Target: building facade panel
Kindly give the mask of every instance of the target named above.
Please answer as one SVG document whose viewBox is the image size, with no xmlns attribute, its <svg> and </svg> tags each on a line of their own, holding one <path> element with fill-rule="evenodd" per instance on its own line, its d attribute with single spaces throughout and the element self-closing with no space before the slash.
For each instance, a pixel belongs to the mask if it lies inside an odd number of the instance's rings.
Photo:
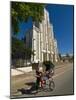
<svg viewBox="0 0 76 100">
<path fill-rule="evenodd" d="M 57 61 L 58 51 L 57 45 L 57 41 L 54 37 L 53 26 L 50 22 L 49 15 L 48 11 L 45 9 L 44 10 L 44 20 L 43 18 L 42 22 L 36 23 L 36 21 L 33 25 L 32 30 L 32 36 L 31 34 L 32 38 L 31 37 L 32 41 L 31 43 L 32 47 L 32 51 L 34 51 L 34 55 L 31 56 L 31 60 L 35 62 L 36 60 L 37 62 L 40 61 L 41 62 L 49 60 L 53 62 L 54 61 L 58 62 Z M 29 35 L 27 35 L 26 36 L 28 39 L 27 41 L 31 40 L 29 38 Z M 28 43 L 30 42 L 25 42 Z"/>
</svg>

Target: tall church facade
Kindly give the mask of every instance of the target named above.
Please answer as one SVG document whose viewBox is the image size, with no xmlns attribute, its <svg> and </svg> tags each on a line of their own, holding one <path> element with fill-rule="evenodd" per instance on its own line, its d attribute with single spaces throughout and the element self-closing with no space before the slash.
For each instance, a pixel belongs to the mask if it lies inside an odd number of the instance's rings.
<svg viewBox="0 0 76 100">
<path fill-rule="evenodd" d="M 33 23 L 33 25 L 32 29 L 28 30 L 26 34 L 26 46 L 27 48 L 31 48 L 34 53 L 34 55 L 31 55 L 31 60 L 32 62 L 36 62 L 40 61 L 38 62 L 48 61 L 49 60 L 53 62 L 57 62 L 58 60 L 58 52 L 57 41 L 54 37 L 53 26 L 50 22 L 49 15 L 48 11 L 45 9 L 44 10 L 44 17 L 42 21 L 43 22 L 35 23 L 37 22 Z"/>
</svg>

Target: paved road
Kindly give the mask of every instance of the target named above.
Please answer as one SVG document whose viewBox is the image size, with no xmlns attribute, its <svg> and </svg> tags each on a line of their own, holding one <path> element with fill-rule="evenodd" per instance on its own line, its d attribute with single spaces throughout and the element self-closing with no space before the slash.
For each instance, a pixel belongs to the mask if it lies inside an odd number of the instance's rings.
<svg viewBox="0 0 76 100">
<path fill-rule="evenodd" d="M 26 78 L 25 75 L 19 76 L 21 77 L 16 77 L 12 78 L 11 85 L 11 95 L 12 99 L 14 97 L 26 97 L 41 96 L 52 96 L 57 95 L 55 96 L 60 95 L 70 95 L 71 94 L 72 96 L 73 92 L 73 64 L 67 64 L 64 66 L 60 67 L 57 69 L 55 69 L 55 75 L 53 76 L 55 84 L 55 89 L 52 91 L 40 91 L 36 94 L 28 94 L 30 93 L 26 92 L 28 87 L 30 88 L 33 83 L 34 81 L 35 83 L 35 79 L 34 74 L 33 76 L 31 72 L 29 75 L 31 76 L 26 75 Z M 30 81 L 29 79 L 30 77 Z"/>
</svg>

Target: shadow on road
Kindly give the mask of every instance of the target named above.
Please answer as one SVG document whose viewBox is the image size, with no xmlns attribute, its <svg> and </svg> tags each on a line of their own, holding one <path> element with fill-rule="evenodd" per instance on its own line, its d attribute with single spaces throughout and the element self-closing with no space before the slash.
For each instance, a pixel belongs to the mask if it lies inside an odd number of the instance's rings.
<svg viewBox="0 0 76 100">
<path fill-rule="evenodd" d="M 38 92 L 36 92 L 35 83 L 33 82 L 29 82 L 24 84 L 32 87 L 29 89 L 22 88 L 17 90 L 17 91 L 22 93 L 23 94 L 34 94 Z"/>
<path fill-rule="evenodd" d="M 32 93 L 31 93 L 30 89 L 26 89 L 23 88 L 19 89 L 17 91 L 22 93 L 23 94 L 34 94 Z"/>
<path fill-rule="evenodd" d="M 21 92 L 21 94 L 26 94 L 31 95 L 32 94 L 36 94 L 36 93 L 44 91 L 45 92 L 49 92 L 49 90 L 47 89 L 43 90 L 45 89 L 39 89 L 38 92 L 36 90 L 35 82 L 29 82 L 24 84 L 32 87 L 29 89 L 22 88 L 17 90 L 19 92 Z M 51 93 L 53 90 L 50 90 Z"/>
</svg>

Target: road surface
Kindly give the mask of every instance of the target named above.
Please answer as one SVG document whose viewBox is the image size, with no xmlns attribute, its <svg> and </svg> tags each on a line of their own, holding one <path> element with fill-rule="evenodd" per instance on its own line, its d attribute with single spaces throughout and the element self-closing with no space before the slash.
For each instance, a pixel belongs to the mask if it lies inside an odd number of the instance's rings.
<svg viewBox="0 0 76 100">
<path fill-rule="evenodd" d="M 74 88 L 74 82 L 73 73 L 74 75 L 73 70 L 73 64 L 71 63 L 69 64 L 67 64 L 60 67 L 56 69 L 55 70 L 55 75 L 53 77 L 55 85 L 55 89 L 52 91 L 39 91 L 39 92 L 35 94 L 32 94 L 26 91 L 31 88 L 31 87 L 34 83 L 36 79 L 35 80 L 34 74 L 30 73 L 28 74 L 30 75 L 25 74 L 27 75 L 23 75 L 14 77 L 11 78 L 11 98 L 26 97 L 34 97 L 38 96 L 36 97 L 41 96 L 52 96 L 67 95 L 73 95 L 74 93 L 73 86 Z"/>
</svg>

